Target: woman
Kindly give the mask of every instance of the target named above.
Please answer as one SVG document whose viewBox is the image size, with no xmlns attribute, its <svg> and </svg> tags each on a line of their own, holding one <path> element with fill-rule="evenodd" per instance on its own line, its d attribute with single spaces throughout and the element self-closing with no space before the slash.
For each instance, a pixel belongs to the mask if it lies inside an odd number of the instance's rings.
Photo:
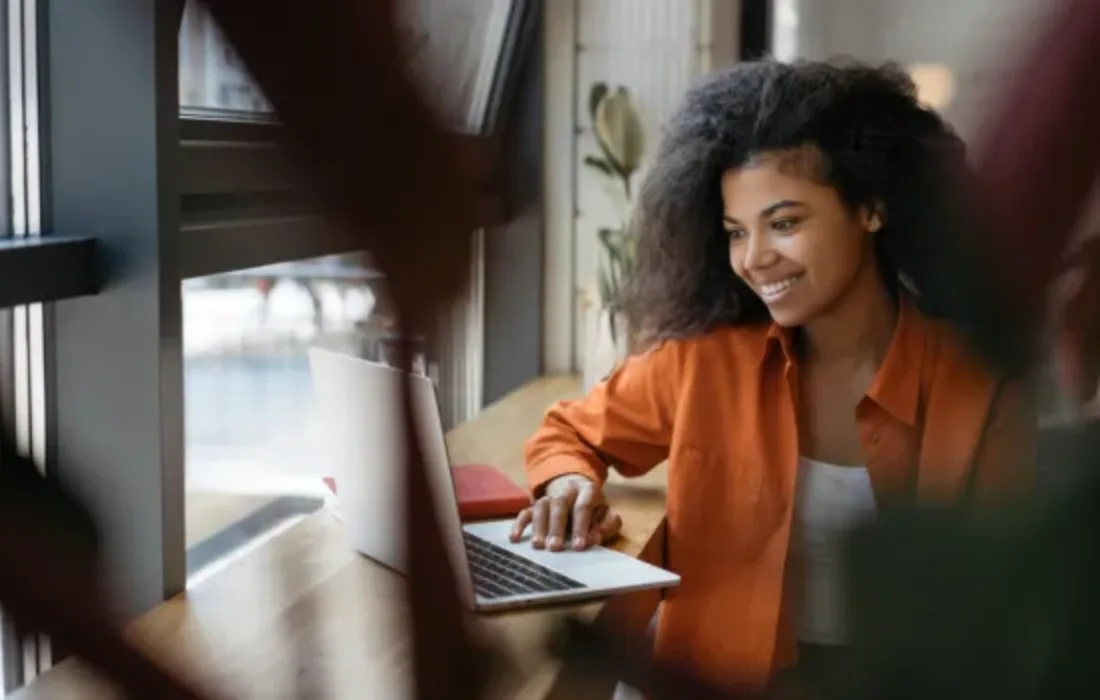
<svg viewBox="0 0 1100 700">
<path fill-rule="evenodd" d="M 920 284 L 942 268 L 934 252 L 950 230 L 946 192 L 964 166 L 962 144 L 936 114 L 918 104 L 911 80 L 897 68 L 834 63 L 783 64 L 765 61 L 738 65 L 695 86 L 670 124 L 635 211 L 639 260 L 627 304 L 642 347 L 581 400 L 555 405 L 526 447 L 527 470 L 536 500 L 516 521 L 515 540 L 530 530 L 534 547 L 583 549 L 617 533 L 621 520 L 606 508 L 601 491 L 610 464 L 625 476 L 638 476 L 669 459 L 667 561 L 683 580 L 663 603 L 656 641 L 658 654 L 685 656 L 703 676 L 722 684 L 764 683 L 782 669 L 832 666 L 848 641 L 837 547 L 845 532 L 890 499 L 947 500 L 971 492 L 990 497 L 1027 486 L 1036 416 L 1020 384 L 994 376 L 968 352 L 955 332 L 923 311 Z"/>
</svg>

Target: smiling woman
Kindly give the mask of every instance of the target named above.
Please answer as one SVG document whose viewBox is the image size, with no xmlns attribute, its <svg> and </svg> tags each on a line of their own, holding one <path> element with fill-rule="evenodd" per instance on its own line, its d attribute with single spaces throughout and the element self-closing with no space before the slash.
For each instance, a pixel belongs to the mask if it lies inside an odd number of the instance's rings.
<svg viewBox="0 0 1100 700">
<path fill-rule="evenodd" d="M 664 140 L 640 193 L 635 219 L 638 257 L 627 306 L 641 335 L 635 353 L 582 400 L 555 405 L 526 447 L 530 484 L 537 501 L 517 520 L 517 535 L 532 526 L 535 547 L 584 548 L 617 530 L 618 519 L 600 492 L 610 464 L 626 476 L 639 476 L 668 459 L 668 527 L 665 562 L 683 581 L 663 602 L 656 641 L 659 657 L 680 656 L 713 683 L 788 682 L 843 697 L 849 635 L 841 553 L 848 530 L 894 500 L 943 502 L 971 496 L 1008 498 L 1030 485 L 1036 421 L 1027 390 L 979 363 L 952 328 L 931 319 L 924 288 L 952 262 L 941 244 L 955 229 L 949 188 L 964 171 L 963 145 L 937 114 L 919 103 L 914 85 L 902 70 L 854 64 L 760 62 L 739 64 L 696 86 L 667 127 Z"/>
</svg>

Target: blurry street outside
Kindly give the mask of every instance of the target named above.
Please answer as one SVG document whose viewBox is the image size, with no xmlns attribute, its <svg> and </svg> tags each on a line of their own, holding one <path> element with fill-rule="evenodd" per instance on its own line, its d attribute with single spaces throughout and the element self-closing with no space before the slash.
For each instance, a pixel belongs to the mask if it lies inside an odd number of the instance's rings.
<svg viewBox="0 0 1100 700">
<path fill-rule="evenodd" d="M 361 330 L 375 303 L 361 272 L 351 269 L 347 279 L 331 272 L 332 267 L 297 265 L 278 266 L 278 275 L 265 276 L 255 272 L 213 280 L 194 280 L 183 284 L 187 484 L 188 491 L 320 495 L 320 477 L 329 473 L 319 453 L 308 362 L 308 347 L 317 345 L 357 352 L 360 346 Z"/>
</svg>

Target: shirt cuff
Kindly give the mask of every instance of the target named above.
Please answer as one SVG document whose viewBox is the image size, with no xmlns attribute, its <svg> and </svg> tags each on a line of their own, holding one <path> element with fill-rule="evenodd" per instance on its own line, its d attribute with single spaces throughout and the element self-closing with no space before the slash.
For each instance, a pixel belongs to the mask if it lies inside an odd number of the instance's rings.
<svg viewBox="0 0 1100 700">
<path fill-rule="evenodd" d="M 527 480 L 530 491 L 534 497 L 538 496 L 542 488 L 549 482 L 561 476 L 569 474 L 577 474 L 601 484 L 606 480 L 606 467 L 598 469 L 580 457 L 570 456 L 562 456 L 549 459 L 535 465 L 527 466 Z"/>
</svg>

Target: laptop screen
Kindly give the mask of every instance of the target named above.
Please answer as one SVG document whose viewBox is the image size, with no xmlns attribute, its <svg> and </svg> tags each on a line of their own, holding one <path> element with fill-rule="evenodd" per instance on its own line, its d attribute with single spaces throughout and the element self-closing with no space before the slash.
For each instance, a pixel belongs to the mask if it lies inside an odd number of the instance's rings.
<svg viewBox="0 0 1100 700">
<path fill-rule="evenodd" d="M 338 486 L 338 501 L 352 545 L 361 553 L 399 571 L 406 572 L 405 480 L 407 460 L 400 390 L 405 373 L 390 367 L 341 353 L 316 348 L 310 349 L 310 362 L 323 451 L 331 459 Z M 465 594 L 472 595 L 462 530 L 435 386 L 426 376 L 411 375 L 413 405 L 429 484 L 444 540 Z"/>
</svg>

